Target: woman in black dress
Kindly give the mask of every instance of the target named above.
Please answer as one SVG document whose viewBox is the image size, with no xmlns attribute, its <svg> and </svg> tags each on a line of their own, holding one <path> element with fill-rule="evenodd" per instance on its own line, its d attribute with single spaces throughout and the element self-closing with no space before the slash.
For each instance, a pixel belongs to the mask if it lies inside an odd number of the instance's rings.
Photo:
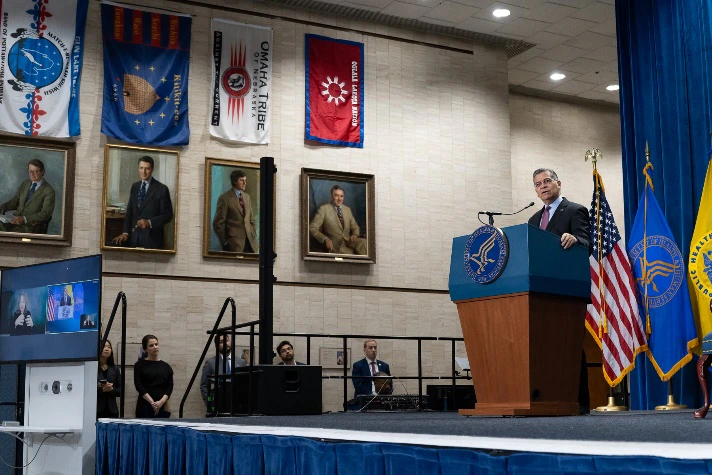
<svg viewBox="0 0 712 475">
<path fill-rule="evenodd" d="M 99 359 L 97 393 L 97 418 L 117 418 L 119 415 L 116 398 L 120 396 L 121 373 L 119 369 L 115 364 L 113 356 L 112 343 L 107 340 Z"/>
<path fill-rule="evenodd" d="M 163 409 L 173 390 L 173 370 L 169 364 L 159 359 L 159 343 L 157 337 L 153 335 L 145 335 L 142 340 L 142 346 L 147 355 L 145 359 L 140 359 L 134 366 L 134 383 L 139 395 L 136 408 L 136 418 L 144 418 L 169 417 L 170 413 Z"/>
</svg>

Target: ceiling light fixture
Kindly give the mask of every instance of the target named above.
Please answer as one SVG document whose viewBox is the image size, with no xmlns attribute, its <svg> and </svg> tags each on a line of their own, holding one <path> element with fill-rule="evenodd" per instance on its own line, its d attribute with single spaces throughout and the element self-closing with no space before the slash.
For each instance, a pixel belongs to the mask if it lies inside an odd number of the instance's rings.
<svg viewBox="0 0 712 475">
<path fill-rule="evenodd" d="M 560 73 L 553 73 L 552 75 L 551 73 L 550 79 L 557 81 L 565 78 L 566 77 L 564 74 Z"/>
<path fill-rule="evenodd" d="M 609 91 L 615 91 L 619 90 L 619 85 L 610 85 L 605 88 Z"/>
<path fill-rule="evenodd" d="M 510 10 L 506 9 L 497 9 L 493 11 L 493 15 L 498 18 L 502 18 L 507 17 L 511 14 Z"/>
</svg>

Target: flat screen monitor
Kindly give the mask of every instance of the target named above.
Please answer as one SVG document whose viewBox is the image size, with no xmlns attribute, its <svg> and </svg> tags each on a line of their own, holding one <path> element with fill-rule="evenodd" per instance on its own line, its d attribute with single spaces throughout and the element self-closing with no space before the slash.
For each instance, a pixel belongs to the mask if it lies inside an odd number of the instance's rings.
<svg viewBox="0 0 712 475">
<path fill-rule="evenodd" d="M 100 255 L 96 255 L 4 270 L 0 275 L 0 363 L 18 363 L 98 360 L 99 341 L 102 261 Z"/>
</svg>

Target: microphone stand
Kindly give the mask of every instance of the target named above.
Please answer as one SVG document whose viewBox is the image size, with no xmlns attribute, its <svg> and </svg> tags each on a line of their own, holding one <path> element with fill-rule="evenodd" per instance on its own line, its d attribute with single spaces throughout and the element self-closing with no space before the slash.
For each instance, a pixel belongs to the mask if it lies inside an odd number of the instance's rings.
<svg viewBox="0 0 712 475">
<path fill-rule="evenodd" d="M 508 216 L 515 215 L 535 205 L 533 201 L 528 204 L 528 205 L 521 209 L 515 212 L 511 213 L 507 213 L 487 211 L 482 211 L 478 212 L 478 219 L 482 222 L 479 217 L 484 214 L 488 216 L 489 225 L 494 227 L 494 216 L 503 216 L 501 215 Z"/>
</svg>

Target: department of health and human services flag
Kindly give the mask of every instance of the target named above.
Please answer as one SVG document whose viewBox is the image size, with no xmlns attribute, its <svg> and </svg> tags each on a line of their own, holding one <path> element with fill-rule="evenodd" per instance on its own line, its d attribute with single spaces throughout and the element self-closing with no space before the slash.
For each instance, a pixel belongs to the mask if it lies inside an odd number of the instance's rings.
<svg viewBox="0 0 712 475">
<path fill-rule="evenodd" d="M 652 181 L 647 173 L 647 166 L 645 172 L 647 180 L 644 192 L 640 200 L 628 244 L 628 251 L 637 287 L 640 312 L 646 319 L 646 331 L 648 335 L 648 356 L 662 381 L 667 381 L 681 368 L 692 359 L 692 350 L 697 344 L 697 336 L 690 301 L 683 258 L 665 218 L 651 189 Z"/>
<path fill-rule="evenodd" d="M 130 143 L 167 146 L 174 145 L 187 145 L 189 141 L 188 106 L 188 80 L 191 33 L 191 16 L 152 9 L 146 11 L 103 0 L 101 5 L 104 66 L 104 93 L 101 131 L 107 135 Z"/>
<path fill-rule="evenodd" d="M 704 184 L 697 218 L 690 246 L 689 271 L 692 306 L 696 321 L 698 333 L 699 345 L 701 345 L 703 337 L 712 332 L 712 168 L 709 163 Z"/>
<path fill-rule="evenodd" d="M 0 8 L 2 16 L 2 33 L 0 55 L 0 130 L 26 135 L 58 137 L 80 136 L 79 103 L 79 94 L 88 0 L 0 0 Z"/>
<path fill-rule="evenodd" d="M 212 81 L 212 98 L 210 128 L 210 133 L 215 137 L 247 143 L 268 144 L 270 139 L 271 91 L 273 52 L 272 54 L 273 34 L 272 28 L 244 24 L 213 18 L 212 23 L 213 60 Z"/>
<path fill-rule="evenodd" d="M 586 327 L 602 351 L 604 377 L 610 386 L 615 386 L 633 369 L 636 355 L 646 349 L 645 335 L 636 300 L 634 283 L 629 262 L 617 227 L 606 197 L 602 179 L 594 169 L 594 188 L 590 214 L 590 237 L 592 245 L 589 258 L 591 277 L 591 304 L 587 306 Z"/>
<path fill-rule="evenodd" d="M 364 139 L 364 120 L 363 116 L 364 82 L 363 64 L 364 48 L 363 43 L 334 39 L 322 36 L 307 34 L 305 38 L 306 106 L 306 139 L 334 145 L 362 148 Z"/>
</svg>

